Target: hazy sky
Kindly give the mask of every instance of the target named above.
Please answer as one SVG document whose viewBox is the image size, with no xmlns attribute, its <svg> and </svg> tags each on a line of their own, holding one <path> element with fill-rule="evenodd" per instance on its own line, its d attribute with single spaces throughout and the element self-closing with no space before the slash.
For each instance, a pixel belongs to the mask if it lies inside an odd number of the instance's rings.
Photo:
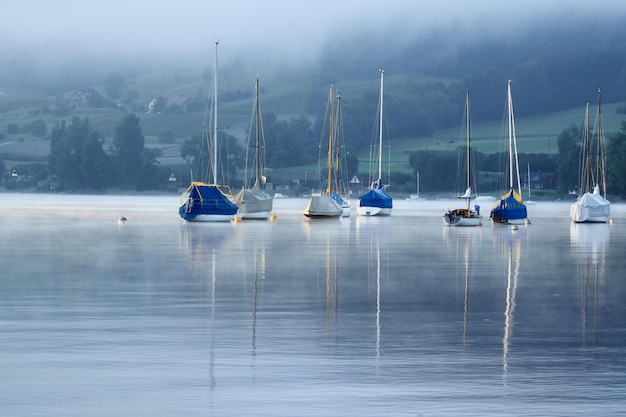
<svg viewBox="0 0 626 417">
<path fill-rule="evenodd" d="M 446 27 L 460 23 L 481 27 L 532 22 L 536 18 L 548 15 L 561 16 L 565 19 L 574 11 L 606 11 L 612 9 L 626 9 L 624 0 L 602 0 L 595 2 L 584 0 L 528 0 L 515 2 L 499 0 L 387 0 L 379 2 L 356 0 L 225 0 L 221 1 L 211 0 L 107 0 L 21 0 L 3 6 L 3 16 L 0 34 L 5 49 L 16 46 L 23 50 L 36 50 L 50 58 L 72 52 L 129 57 L 146 53 L 158 56 L 168 56 L 173 53 L 183 56 L 209 52 L 216 38 L 220 37 L 220 55 L 227 58 L 235 51 L 262 49 L 264 57 L 297 59 L 315 58 L 321 46 L 333 36 L 340 37 L 357 29 L 383 33 L 391 31 L 396 34 L 429 29 L 435 26 Z"/>
</svg>

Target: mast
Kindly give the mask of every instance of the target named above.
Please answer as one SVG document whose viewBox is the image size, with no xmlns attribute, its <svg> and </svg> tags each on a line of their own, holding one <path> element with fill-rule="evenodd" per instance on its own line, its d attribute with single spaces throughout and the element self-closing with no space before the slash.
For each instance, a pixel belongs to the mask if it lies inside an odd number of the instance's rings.
<svg viewBox="0 0 626 417">
<path fill-rule="evenodd" d="M 604 143 L 601 109 L 601 92 L 599 87 L 597 91 L 598 101 L 597 115 L 598 123 L 598 132 L 597 155 L 596 169 L 597 173 L 597 182 L 602 181 L 602 189 L 603 197 L 606 198 L 606 179 L 604 147 Z"/>
<path fill-rule="evenodd" d="M 346 192 L 345 184 L 340 184 L 341 150 L 342 140 L 341 109 L 341 95 L 337 93 L 337 103 L 335 123 L 334 130 L 334 172 L 335 172 L 334 183 L 335 190 L 337 193 Z"/>
<path fill-rule="evenodd" d="M 218 50 L 219 38 L 215 42 L 215 49 L 214 72 L 214 114 L 213 137 L 213 183 L 217 185 L 217 80 L 218 58 Z"/>
<path fill-rule="evenodd" d="M 513 164 L 512 141 L 512 109 L 511 86 L 511 80 L 508 80 L 507 88 L 507 92 L 508 122 L 509 148 L 509 184 L 510 188 L 513 188 Z"/>
<path fill-rule="evenodd" d="M 466 158 L 467 168 L 467 179 L 466 190 L 470 190 L 470 177 L 471 173 L 470 168 L 471 170 L 470 155 L 470 130 L 471 132 L 470 123 L 471 118 L 470 105 L 470 101 L 469 88 L 466 91 L 466 132 L 467 144 L 466 142 L 467 150 Z M 467 199 L 467 205 L 468 211 L 470 205 L 471 191 Z"/>
<path fill-rule="evenodd" d="M 333 154 L 333 86 L 331 83 L 329 94 L 329 132 L 328 165 L 328 181 L 326 191 L 327 194 L 330 195 L 332 191 Z"/>
<path fill-rule="evenodd" d="M 255 177 L 254 188 L 260 185 L 259 184 L 260 169 L 259 165 L 259 130 L 260 122 L 259 118 L 260 113 L 259 102 L 259 93 L 258 95 L 259 87 L 259 79 L 258 74 L 256 78 L 255 91 Z"/>
<path fill-rule="evenodd" d="M 511 88 L 511 80 L 508 80 L 508 87 L 507 91 L 508 101 L 509 143 L 509 167 L 510 187 L 513 188 L 513 161 L 515 165 L 517 177 L 517 182 L 518 192 L 520 196 L 522 195 L 518 161 L 514 116 L 512 99 Z"/>
<path fill-rule="evenodd" d="M 591 151 L 591 147 L 589 131 L 589 104 L 587 101 L 586 105 L 585 116 L 585 125 L 583 135 L 584 135 L 583 140 L 584 152 L 586 153 L 584 165 L 583 170 L 583 184 L 581 184 L 583 188 L 582 193 L 591 192 Z"/>
<path fill-rule="evenodd" d="M 383 128 L 383 87 L 384 69 L 380 69 L 380 104 L 379 127 L 379 150 L 378 173 L 378 182 L 379 188 L 382 184 L 382 154 L 383 150 L 382 146 Z"/>
</svg>

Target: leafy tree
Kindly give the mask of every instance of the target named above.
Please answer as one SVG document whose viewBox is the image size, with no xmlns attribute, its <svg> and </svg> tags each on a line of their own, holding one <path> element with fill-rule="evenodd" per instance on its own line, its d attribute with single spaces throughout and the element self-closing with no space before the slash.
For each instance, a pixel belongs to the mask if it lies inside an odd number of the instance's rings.
<svg viewBox="0 0 626 417">
<path fill-rule="evenodd" d="M 27 126 L 26 126 L 24 130 L 36 136 L 44 136 L 47 131 L 47 125 L 45 121 L 41 119 L 37 119 L 31 123 Z"/>
<path fill-rule="evenodd" d="M 264 128 L 266 143 L 266 153 L 268 166 L 275 168 L 287 167 L 304 165 L 312 163 L 318 160 L 318 139 L 312 128 L 310 120 L 306 116 L 295 117 L 288 120 L 278 121 L 275 116 L 268 114 L 264 116 Z"/>
<path fill-rule="evenodd" d="M 9 134 L 10 135 L 19 133 L 20 131 L 19 125 L 18 125 L 15 123 L 8 123 L 7 126 L 7 134 Z"/>
<path fill-rule="evenodd" d="M 139 117 L 132 113 L 121 120 L 117 125 L 115 129 L 114 138 L 112 146 L 112 155 L 117 172 L 120 176 L 120 183 L 123 188 L 132 189 L 136 189 L 140 182 L 143 169 L 155 163 L 155 158 L 151 161 L 144 160 L 144 154 L 145 140 L 141 130 Z"/>
<path fill-rule="evenodd" d="M 622 121 L 621 130 L 610 136 L 607 142 L 607 188 L 609 193 L 617 195 L 621 197 L 626 197 L 626 122 Z"/>
<path fill-rule="evenodd" d="M 579 182 L 580 165 L 580 157 L 581 147 L 579 143 L 582 138 L 582 128 L 572 125 L 567 129 L 563 130 L 559 135 L 557 141 L 558 151 L 558 158 L 557 179 L 560 187 L 565 191 L 577 190 Z"/>
<path fill-rule="evenodd" d="M 81 119 L 74 116 L 70 125 L 66 125 L 65 120 L 56 123 L 51 133 L 51 142 L 48 162 L 51 173 L 56 179 L 60 190 L 102 189 L 112 184 L 113 180 L 113 170 L 110 158 L 103 149 L 103 142 L 98 131 L 91 129 L 88 118 Z"/>
<path fill-rule="evenodd" d="M 105 92 L 110 98 L 115 100 L 119 98 L 123 95 L 126 90 L 127 86 L 126 79 L 121 73 L 117 72 L 109 72 L 105 77 L 104 84 Z"/>
<path fill-rule="evenodd" d="M 202 134 L 197 134 L 186 140 L 180 145 L 180 156 L 185 159 L 192 169 L 193 175 L 193 179 L 206 182 L 213 182 L 212 172 L 213 160 L 213 150 L 207 131 Z M 244 165 L 245 155 L 244 149 L 238 142 L 237 138 L 223 131 L 218 131 L 218 166 L 216 171 L 218 176 L 217 182 L 223 184 L 234 184 L 239 169 Z"/>
<path fill-rule="evenodd" d="M 425 191 L 437 191 L 450 190 L 450 184 L 456 184 L 457 170 L 449 167 L 457 167 L 457 156 L 455 151 L 434 151 L 426 149 L 411 153 L 409 159 L 409 163 L 413 169 L 414 173 L 420 172 L 420 181 L 421 185 Z"/>
</svg>

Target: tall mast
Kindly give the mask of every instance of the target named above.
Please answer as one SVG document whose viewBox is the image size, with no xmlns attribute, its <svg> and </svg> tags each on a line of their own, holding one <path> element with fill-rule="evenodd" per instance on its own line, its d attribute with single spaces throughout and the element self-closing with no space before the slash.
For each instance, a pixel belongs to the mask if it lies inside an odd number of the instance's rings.
<svg viewBox="0 0 626 417">
<path fill-rule="evenodd" d="M 586 103 L 585 116 L 585 125 L 583 135 L 583 143 L 585 155 L 585 160 L 583 170 L 583 176 L 582 193 L 590 192 L 592 191 L 591 184 L 591 173 L 592 169 L 591 164 L 591 147 L 589 131 L 589 103 Z"/>
<path fill-rule="evenodd" d="M 508 124 L 509 146 L 509 184 L 510 188 L 513 188 L 513 162 L 512 139 L 513 132 L 512 121 L 512 108 L 511 85 L 511 80 L 508 80 L 507 89 L 508 116 Z"/>
<path fill-rule="evenodd" d="M 328 165 L 328 182 L 326 192 L 329 196 L 332 191 L 332 187 L 333 147 L 333 86 L 331 83 L 329 94 L 329 132 Z"/>
<path fill-rule="evenodd" d="M 380 69 L 380 103 L 379 126 L 379 150 L 378 173 L 378 181 L 379 187 L 382 183 L 382 156 L 383 150 L 382 146 L 383 130 L 383 87 L 384 69 Z"/>
<path fill-rule="evenodd" d="M 519 172 L 519 164 L 517 150 L 514 115 L 513 108 L 511 90 L 511 82 L 512 81 L 508 80 L 508 98 L 509 120 L 509 149 L 510 159 L 509 163 L 510 169 L 510 187 L 513 188 L 513 162 L 515 162 L 515 167 L 517 176 L 517 180 L 518 192 L 520 196 L 522 195 L 520 175 Z"/>
<path fill-rule="evenodd" d="M 470 105 L 470 98 L 469 89 L 467 89 L 466 94 L 466 124 L 467 152 L 466 156 L 467 162 L 467 190 L 470 186 L 470 177 L 471 173 L 470 168 L 471 168 L 470 161 L 470 122 L 471 118 Z"/>
<path fill-rule="evenodd" d="M 259 78 L 257 74 L 255 89 L 255 180 L 254 187 L 258 187 L 259 183 L 260 172 L 259 149 L 260 144 L 259 143 L 260 112 L 259 101 Z"/>
<path fill-rule="evenodd" d="M 213 138 L 213 183 L 217 185 L 217 80 L 218 58 L 218 49 L 219 39 L 215 41 L 215 49 L 214 72 L 214 115 Z"/>
<path fill-rule="evenodd" d="M 471 163 L 470 162 L 470 135 L 471 129 L 470 124 L 471 118 L 470 103 L 470 99 L 469 88 L 466 91 L 466 135 L 467 141 L 466 145 L 467 149 L 466 159 L 467 167 L 467 179 L 466 190 L 470 190 Z M 469 210 L 471 193 L 467 197 L 467 209 Z"/>
<path fill-rule="evenodd" d="M 596 165 L 597 175 L 597 182 L 602 181 L 602 192 L 605 199 L 606 197 L 606 185 L 605 174 L 606 176 L 605 165 L 604 144 L 601 109 L 601 92 L 599 87 L 597 91 L 598 101 L 597 117 L 598 121 L 598 133 L 597 156 L 597 161 Z"/>
<path fill-rule="evenodd" d="M 333 168 L 335 173 L 334 182 L 334 188 L 336 192 L 345 192 L 346 190 L 339 184 L 339 180 L 340 174 L 339 172 L 340 168 L 342 139 L 341 134 L 342 136 L 341 113 L 341 95 L 337 93 L 337 101 L 336 114 L 334 130 L 334 166 Z"/>
</svg>

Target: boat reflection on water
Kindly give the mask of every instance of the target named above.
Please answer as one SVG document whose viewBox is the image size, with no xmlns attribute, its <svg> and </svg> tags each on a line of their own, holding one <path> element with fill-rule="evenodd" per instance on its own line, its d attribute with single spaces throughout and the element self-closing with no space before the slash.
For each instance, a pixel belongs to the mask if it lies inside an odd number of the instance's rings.
<svg viewBox="0 0 626 417">
<path fill-rule="evenodd" d="M 448 249 L 456 252 L 456 264 L 460 268 L 455 270 L 455 279 L 462 277 L 464 290 L 463 299 L 463 349 L 465 352 L 468 334 L 468 323 L 470 308 L 470 304 L 469 295 L 471 278 L 474 274 L 474 266 L 479 256 L 480 241 L 482 236 L 481 230 L 477 228 L 451 228 L 447 227 L 442 229 L 444 236 L 444 240 Z"/>
<path fill-rule="evenodd" d="M 605 253 L 609 242 L 610 232 L 610 225 L 601 223 L 578 223 L 572 222 L 570 226 L 570 240 L 572 251 L 577 260 L 577 277 L 581 291 L 581 322 L 582 342 L 585 347 L 588 339 L 588 317 L 589 311 L 593 310 L 593 328 L 592 339 L 595 346 L 598 342 L 598 330 L 599 318 L 598 309 L 600 292 L 605 280 Z"/>
<path fill-rule="evenodd" d="M 508 355 L 513 332 L 514 318 L 514 312 L 516 304 L 516 295 L 518 283 L 520 267 L 521 247 L 521 241 L 517 239 L 509 242 L 506 248 L 508 256 L 507 275 L 506 305 L 505 314 L 505 321 L 503 341 L 503 371 L 505 377 L 508 369 Z"/>
<path fill-rule="evenodd" d="M 203 263 L 207 258 L 215 249 L 221 250 L 231 244 L 234 233 L 234 223 L 189 223 L 185 222 L 180 224 L 179 231 L 179 248 L 193 264 L 199 264 L 198 266 L 203 267 Z"/>
</svg>

